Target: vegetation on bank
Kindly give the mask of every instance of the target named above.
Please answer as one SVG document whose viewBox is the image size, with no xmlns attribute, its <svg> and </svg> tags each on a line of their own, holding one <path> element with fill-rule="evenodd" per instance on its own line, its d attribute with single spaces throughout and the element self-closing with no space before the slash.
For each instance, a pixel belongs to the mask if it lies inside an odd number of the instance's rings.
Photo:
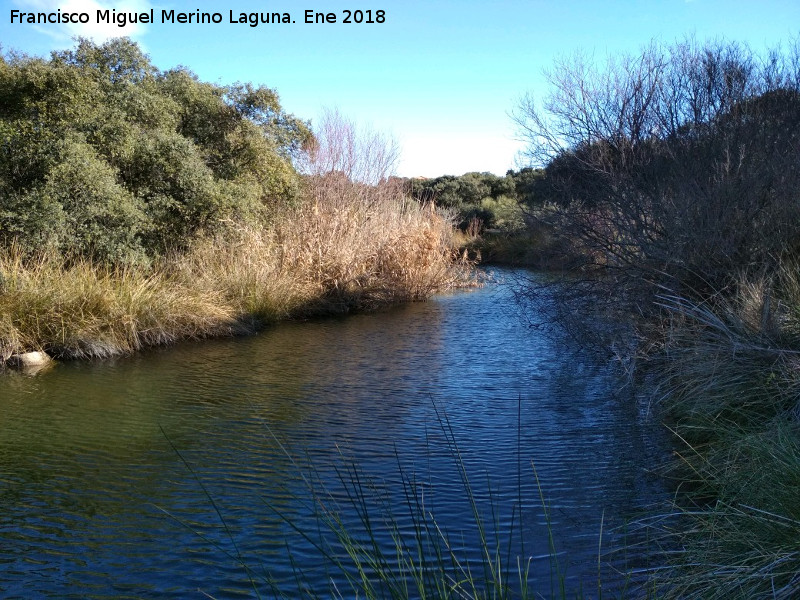
<svg viewBox="0 0 800 600">
<path fill-rule="evenodd" d="M 291 162 L 312 139 L 308 125 L 283 110 L 273 89 L 242 84 L 224 87 L 203 82 L 183 67 L 159 72 L 135 44 L 126 39 L 116 39 L 99 46 L 82 39 L 73 50 L 54 52 L 49 60 L 7 54 L 0 62 L 0 198 L 0 246 L 7 248 L 12 243 L 28 255 L 53 250 L 68 260 L 85 259 L 114 266 L 146 265 L 169 252 L 185 249 L 197 236 L 216 233 L 231 221 L 254 223 L 265 221 L 277 207 L 299 201 L 301 181 Z"/>
<path fill-rule="evenodd" d="M 278 319 L 371 308 L 387 303 L 422 299 L 439 290 L 465 282 L 468 277 L 453 242 L 453 226 L 447 213 L 411 200 L 387 176 L 395 154 L 379 135 L 359 132 L 354 124 L 334 113 L 325 116 L 313 136 L 309 125 L 284 112 L 273 90 L 245 84 L 223 87 L 202 82 L 183 68 L 159 72 L 132 42 L 121 38 L 99 46 L 82 39 L 74 50 L 54 53 L 49 61 L 9 54 L 0 61 L 0 351 L 0 358 L 38 348 L 58 357 L 99 357 L 131 352 L 149 345 L 246 331 Z"/>
<path fill-rule="evenodd" d="M 15 248 L 3 254 L 0 264 L 3 279 L 0 291 L 0 351 L 4 359 L 14 353 L 41 348 L 53 356 L 63 358 L 103 357 L 132 352 L 148 346 L 176 341 L 247 332 L 278 320 L 367 309 L 390 303 L 424 299 L 437 291 L 466 282 L 469 269 L 454 264 L 451 224 L 445 217 L 400 197 L 371 204 L 368 197 L 357 203 L 297 207 L 275 218 L 269 229 L 248 227 L 197 240 L 190 249 L 149 267 L 112 268 L 84 260 L 68 261 L 51 253 L 27 260 Z"/>
<path fill-rule="evenodd" d="M 483 263 L 525 266 L 543 270 L 561 270 L 572 262 L 571 250 L 552 235 L 551 229 L 530 216 L 552 210 L 544 169 L 526 167 L 518 171 L 510 170 L 503 177 L 488 173 L 471 172 L 460 176 L 447 175 L 434 178 L 394 178 L 419 203 L 431 203 L 454 214 L 457 226 L 461 233 L 460 243 L 471 258 Z"/>
<path fill-rule="evenodd" d="M 800 270 L 785 264 L 775 276 L 777 281 L 743 280 L 732 297 L 720 299 L 713 308 L 670 296 L 663 299 L 677 321 L 666 339 L 666 348 L 653 359 L 660 388 L 658 393 L 668 410 L 668 425 L 679 439 L 675 463 L 667 473 L 678 485 L 680 503 L 674 519 L 657 531 L 669 543 L 682 549 L 679 563 L 663 583 L 668 597 L 737 598 L 796 598 L 800 592 L 800 397 L 798 393 L 800 378 Z"/>
<path fill-rule="evenodd" d="M 798 433 L 800 429 L 800 361 L 800 275 L 800 39 L 762 55 L 742 45 L 723 41 L 702 43 L 691 39 L 670 45 L 653 43 L 637 55 L 616 56 L 600 67 L 581 54 L 561 61 L 548 74 L 552 88 L 545 99 L 524 98 L 516 118 L 528 139 L 531 158 L 546 166 L 542 182 L 550 209 L 526 213 L 574 256 L 557 308 L 563 317 L 579 314 L 583 326 L 608 321 L 585 317 L 599 312 L 624 325 L 622 338 L 608 337 L 610 330 L 596 331 L 618 354 L 639 359 L 633 363 L 657 386 L 660 412 L 677 435 L 676 507 L 653 527 L 656 540 L 663 536 L 674 568 L 654 575 L 660 598 L 794 598 L 800 594 L 800 510 Z"/>
<path fill-rule="evenodd" d="M 533 202 L 533 187 L 536 180 L 544 172 L 540 169 L 525 168 L 518 172 L 509 171 L 502 177 L 489 173 L 470 172 L 460 176 L 446 175 L 431 179 L 423 178 L 406 178 L 400 180 L 411 196 L 421 203 L 433 202 L 438 206 L 449 209 L 456 214 L 459 228 L 463 230 L 471 229 L 475 234 L 487 229 L 496 229 L 509 231 L 520 230 L 525 225 L 520 204 Z"/>
<path fill-rule="evenodd" d="M 85 41 L 46 60 L 6 55 L 0 64 L 0 357 L 35 348 L 63 357 L 107 356 L 180 339 L 232 334 L 283 318 L 336 312 L 419 298 L 463 280 L 448 210 L 465 233 L 482 239 L 472 252 L 535 262 L 566 272 L 561 302 L 550 304 L 563 315 L 580 315 L 583 324 L 608 322 L 585 317 L 597 311 L 625 323 L 625 339 L 608 339 L 617 352 L 637 357 L 657 387 L 664 416 L 679 440 L 676 509 L 654 526 L 654 540 L 663 535 L 675 567 L 653 577 L 659 597 L 793 598 L 800 594 L 800 376 L 800 41 L 763 55 L 729 42 L 652 44 L 637 55 L 616 57 L 600 68 L 580 54 L 559 62 L 549 74 L 552 92 L 542 101 L 524 98 L 517 115 L 534 161 L 545 166 L 499 177 L 480 173 L 418 181 L 389 178 L 392 147 L 359 142 L 353 124 L 332 114 L 311 133 L 309 125 L 283 111 L 273 90 L 248 84 L 225 87 L 201 82 L 185 68 L 159 72 L 132 42 L 120 39 L 100 46 Z M 417 532 L 438 539 L 438 532 L 421 523 Z"/>
</svg>

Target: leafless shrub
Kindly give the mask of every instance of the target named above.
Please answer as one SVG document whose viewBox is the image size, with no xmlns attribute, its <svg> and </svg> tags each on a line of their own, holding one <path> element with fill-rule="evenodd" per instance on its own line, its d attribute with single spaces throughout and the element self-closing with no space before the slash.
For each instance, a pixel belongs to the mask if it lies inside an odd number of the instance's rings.
<svg viewBox="0 0 800 600">
<path fill-rule="evenodd" d="M 399 157 L 399 147 L 396 141 L 387 135 L 367 127 L 361 127 L 335 109 L 327 109 L 323 113 L 319 123 L 314 129 L 314 140 L 310 145 L 302 162 L 302 170 L 312 177 L 341 176 L 350 181 L 370 185 L 376 185 L 387 180 L 393 172 Z"/>
<path fill-rule="evenodd" d="M 763 56 L 742 45 L 721 41 L 702 44 L 690 39 L 669 46 L 653 42 L 638 54 L 612 58 L 599 68 L 590 56 L 578 54 L 560 61 L 547 75 L 552 90 L 540 105 L 529 95 L 522 100 L 515 118 L 528 144 L 528 159 L 547 166 L 547 184 L 558 209 L 544 214 L 547 224 L 573 246 L 582 258 L 577 270 L 605 274 L 604 294 L 627 306 L 627 310 L 649 315 L 660 310 L 653 299 L 665 292 L 694 297 L 710 297 L 729 286 L 741 270 L 771 269 L 800 246 L 800 42 L 796 38 L 786 51 L 775 50 Z"/>
</svg>

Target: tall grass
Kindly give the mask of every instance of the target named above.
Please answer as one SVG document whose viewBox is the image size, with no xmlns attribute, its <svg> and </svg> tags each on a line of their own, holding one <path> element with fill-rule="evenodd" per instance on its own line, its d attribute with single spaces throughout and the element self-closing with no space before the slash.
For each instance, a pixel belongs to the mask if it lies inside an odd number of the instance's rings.
<svg viewBox="0 0 800 600">
<path fill-rule="evenodd" d="M 308 191 L 309 199 L 301 206 L 275 215 L 273 223 L 262 228 L 231 226 L 226 234 L 199 240 L 188 252 L 166 258 L 150 269 L 112 269 L 83 261 L 67 263 L 52 254 L 25 261 L 15 248 L 0 254 L 0 349 L 3 359 L 16 352 L 40 349 L 60 358 L 102 357 L 133 352 L 147 346 L 210 336 L 229 335 L 285 318 L 368 309 L 387 303 L 424 299 L 436 292 L 469 282 L 469 266 L 459 260 L 452 244 L 452 226 L 447 216 L 410 201 L 382 185 L 341 184 L 339 191 L 323 178 Z"/>
<path fill-rule="evenodd" d="M 267 321 L 293 316 L 367 309 L 388 303 L 425 299 L 435 292 L 466 283 L 469 277 L 467 263 L 459 263 L 454 247 L 452 226 L 448 217 L 436 212 L 432 206 L 423 206 L 384 189 L 366 186 L 358 193 L 359 184 L 330 182 L 324 180 L 308 184 L 328 188 L 322 191 L 312 190 L 310 200 L 300 207 L 280 215 L 269 229 L 243 228 L 213 239 L 201 241 L 173 266 L 186 282 L 198 281 L 204 287 L 216 287 L 242 312 Z"/>
<path fill-rule="evenodd" d="M 32 261 L 24 261 L 14 249 L 0 256 L 0 272 L 2 279 L 0 290 L 0 352 L 4 359 L 14 353 L 43 348 L 53 356 L 74 358 L 103 357 L 136 351 L 146 346 L 169 343 L 177 340 L 229 334 L 236 329 L 235 312 L 218 290 L 189 286 L 168 276 L 163 270 L 113 270 L 83 261 L 67 265 L 59 257 L 49 254 Z"/>
<path fill-rule="evenodd" d="M 786 264 L 771 278 L 741 276 L 727 295 L 699 304 L 672 295 L 661 299 L 672 317 L 663 362 L 659 368 L 662 398 L 681 446 L 678 451 L 679 464 L 673 473 L 680 485 L 675 519 L 664 530 L 677 552 L 675 566 L 662 582 L 665 598 L 800 598 L 800 365 L 800 271 Z"/>
</svg>

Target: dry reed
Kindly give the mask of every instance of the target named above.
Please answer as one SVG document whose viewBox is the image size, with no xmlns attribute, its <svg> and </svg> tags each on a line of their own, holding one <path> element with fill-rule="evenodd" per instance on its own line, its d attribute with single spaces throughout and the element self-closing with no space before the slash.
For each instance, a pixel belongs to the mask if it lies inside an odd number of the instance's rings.
<svg viewBox="0 0 800 600">
<path fill-rule="evenodd" d="M 382 304 L 425 299 L 434 293 L 468 281 L 469 266 L 459 261 L 452 244 L 452 224 L 445 215 L 406 199 L 386 183 L 374 186 L 338 180 L 335 175 L 310 178 L 305 203 L 276 216 L 270 227 L 232 226 L 225 235 L 200 240 L 187 252 L 164 260 L 151 269 L 113 270 L 84 261 L 68 265 L 53 255 L 26 262 L 14 248 L 0 255 L 0 352 L 4 360 L 13 353 L 41 349 L 61 358 L 103 357 L 133 352 L 147 346 L 220 335 L 229 335 L 282 319 L 374 308 Z"/>
</svg>

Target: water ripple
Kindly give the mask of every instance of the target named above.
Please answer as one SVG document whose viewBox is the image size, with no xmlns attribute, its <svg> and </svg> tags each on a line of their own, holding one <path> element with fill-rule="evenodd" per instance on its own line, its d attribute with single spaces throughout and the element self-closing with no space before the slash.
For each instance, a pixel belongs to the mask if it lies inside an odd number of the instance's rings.
<svg viewBox="0 0 800 600">
<path fill-rule="evenodd" d="M 417 501 L 435 515 L 437 525 L 473 555 L 477 545 L 461 474 L 466 474 L 482 515 L 506 536 L 514 524 L 513 549 L 528 556 L 550 556 L 544 500 L 558 545 L 573 564 L 575 586 L 594 573 L 600 524 L 622 524 L 660 496 L 661 488 L 644 473 L 657 450 L 652 426 L 641 422 L 634 403 L 617 395 L 613 373 L 512 317 L 514 302 L 508 286 L 501 285 L 368 315 L 278 326 L 256 336 L 159 349 L 116 362 L 65 364 L 32 379 L 13 375 L 0 380 L 0 591 L 7 597 L 180 598 L 201 591 L 221 599 L 253 596 L 252 574 L 263 593 L 268 578 L 292 582 L 298 564 L 310 585 L 328 586 L 331 566 L 286 521 L 316 532 L 318 515 L 301 474 L 312 477 L 317 490 L 326 489 L 345 524 L 355 527 L 360 517 L 349 503 L 354 473 L 373 506 L 390 509 L 400 532 L 411 536 L 416 525 L 407 503 Z M 384 528 L 378 537 L 391 545 L 391 532 Z M 542 577 L 548 576 L 549 561 L 541 560 Z"/>
</svg>

